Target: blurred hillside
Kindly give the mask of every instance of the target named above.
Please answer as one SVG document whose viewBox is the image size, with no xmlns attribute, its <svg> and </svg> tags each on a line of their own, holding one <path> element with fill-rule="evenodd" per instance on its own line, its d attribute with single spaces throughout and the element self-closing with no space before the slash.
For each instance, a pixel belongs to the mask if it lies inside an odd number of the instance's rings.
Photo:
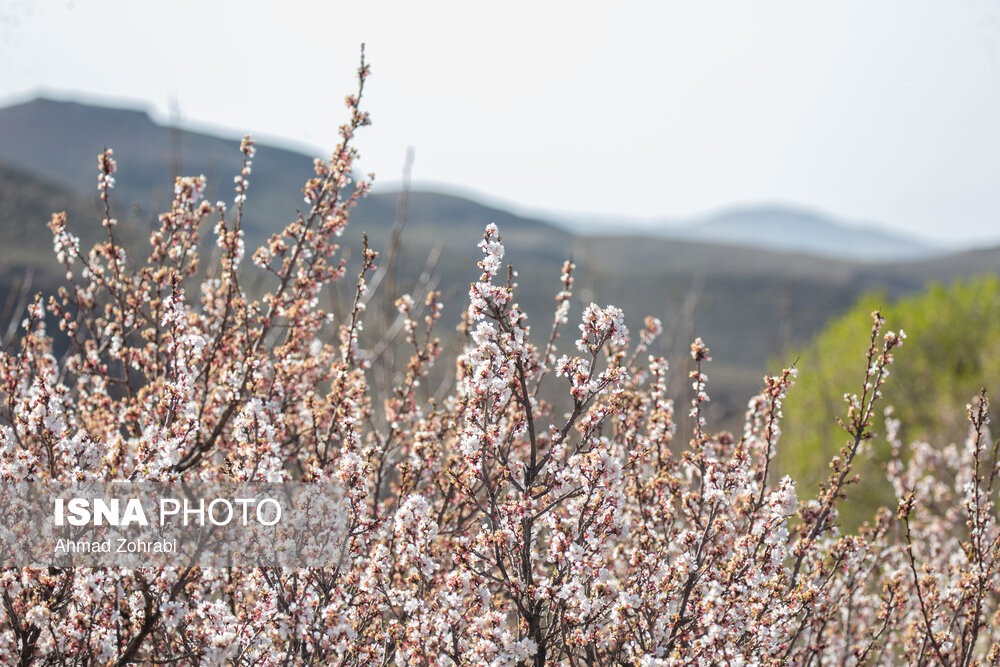
<svg viewBox="0 0 1000 667">
<path fill-rule="evenodd" d="M 789 252 L 798 252 L 822 256 L 867 261 L 895 261 L 927 257 L 935 254 L 935 249 L 923 242 L 886 231 L 870 225 L 863 227 L 844 224 L 820 213 L 783 206 L 772 205 L 728 210 L 685 224 L 664 227 L 660 232 L 664 237 L 711 242 L 723 239 L 730 244 Z"/>
<path fill-rule="evenodd" d="M 715 361 L 708 368 L 714 412 L 733 426 L 771 360 L 807 342 L 832 318 L 846 311 L 863 292 L 881 288 L 889 299 L 919 290 L 931 282 L 1000 271 L 1000 248 L 926 257 L 930 250 L 918 242 L 844 226 L 814 215 L 810 234 L 801 231 L 802 217 L 783 210 L 781 220 L 760 210 L 745 210 L 738 221 L 730 215 L 686 239 L 664 238 L 664 234 L 624 234 L 605 229 L 601 235 L 576 234 L 552 222 L 520 216 L 464 198 L 432 192 L 414 192 L 409 195 L 399 276 L 404 284 L 424 271 L 428 256 L 441 252 L 433 270 L 439 286 L 449 297 L 444 323 L 456 323 L 469 281 L 476 279 L 477 243 L 487 222 L 497 222 L 518 275 L 521 302 L 540 332 L 549 329 L 561 262 L 572 255 L 578 267 L 574 318 L 589 301 L 622 306 L 636 329 L 647 314 L 660 317 L 667 332 L 657 351 L 671 357 L 679 371 L 687 369 L 686 350 L 692 336 L 701 335 L 712 348 Z M 92 242 L 103 234 L 96 198 L 96 155 L 106 146 L 113 147 L 119 167 L 111 208 L 136 249 L 169 201 L 173 174 L 205 174 L 209 179 L 208 199 L 232 201 L 232 177 L 240 168 L 239 141 L 158 126 L 144 113 L 40 100 L 0 110 L 0 291 L 13 293 L 28 268 L 33 268 L 33 289 L 50 289 L 62 275 L 51 258 L 51 242 L 45 224 L 53 210 L 67 210 L 70 230 Z M 244 223 L 250 248 L 285 225 L 302 205 L 301 186 L 312 173 L 312 157 L 260 144 L 255 158 Z M 345 255 L 357 254 L 362 231 L 367 232 L 375 249 L 384 248 L 397 213 L 397 193 L 372 194 L 357 207 L 342 243 Z M 799 252 L 783 252 L 756 247 L 754 229 L 759 238 L 787 236 Z M 687 385 L 685 373 L 678 371 L 676 390 L 681 394 Z M 875 248 L 883 261 L 871 261 L 872 253 L 857 248 Z"/>
</svg>

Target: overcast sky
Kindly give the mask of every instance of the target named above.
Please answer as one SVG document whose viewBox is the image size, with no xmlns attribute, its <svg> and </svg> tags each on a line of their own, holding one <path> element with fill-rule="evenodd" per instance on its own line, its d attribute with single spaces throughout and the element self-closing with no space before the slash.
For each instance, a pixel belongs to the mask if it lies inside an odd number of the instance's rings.
<svg viewBox="0 0 1000 667">
<path fill-rule="evenodd" d="M 185 124 L 236 136 L 248 130 L 260 139 L 324 154 L 335 144 L 336 127 L 346 117 L 342 98 L 353 90 L 359 45 L 364 40 L 373 71 L 366 103 L 375 123 L 359 140 L 364 171 L 373 170 L 384 187 L 398 182 L 407 146 L 415 146 L 414 180 L 460 189 L 523 211 L 648 221 L 699 215 L 734 206 L 776 202 L 814 208 L 854 223 L 871 222 L 916 234 L 970 245 L 1000 239 L 1000 3 L 994 0 L 960 2 L 911 0 L 587 2 L 459 2 L 399 1 L 238 2 L 173 0 L 169 2 L 6 0 L 0 1 L 0 104 L 21 101 L 38 93 L 149 109 L 163 123 L 175 98 Z"/>
</svg>

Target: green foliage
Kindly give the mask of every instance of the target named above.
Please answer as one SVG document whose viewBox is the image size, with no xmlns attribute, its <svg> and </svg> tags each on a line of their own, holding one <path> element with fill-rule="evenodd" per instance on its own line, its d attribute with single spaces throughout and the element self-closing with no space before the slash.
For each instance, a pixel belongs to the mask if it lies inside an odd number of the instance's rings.
<svg viewBox="0 0 1000 667">
<path fill-rule="evenodd" d="M 968 427 L 964 408 L 983 386 L 995 385 L 1000 375 L 1000 281 L 995 275 L 944 286 L 935 284 L 927 290 L 887 306 L 884 294 L 865 294 L 848 313 L 830 323 L 807 347 L 789 356 L 798 359 L 799 379 L 784 405 L 783 447 L 779 448 L 778 467 L 810 489 L 828 476 L 828 463 L 850 439 L 836 420 L 847 412 L 843 394 L 860 392 L 862 379 L 858 364 L 867 345 L 871 310 L 881 309 L 889 328 L 906 331 L 907 342 L 897 353 L 891 376 L 883 388 L 886 402 L 903 424 L 899 435 L 903 444 L 920 439 L 938 445 L 964 440 Z M 886 441 L 883 417 L 877 423 L 878 436 L 869 445 L 869 452 L 855 461 L 860 486 L 841 510 L 844 527 L 851 528 L 870 518 L 879 505 L 895 506 L 894 494 L 882 474 L 892 446 Z"/>
</svg>

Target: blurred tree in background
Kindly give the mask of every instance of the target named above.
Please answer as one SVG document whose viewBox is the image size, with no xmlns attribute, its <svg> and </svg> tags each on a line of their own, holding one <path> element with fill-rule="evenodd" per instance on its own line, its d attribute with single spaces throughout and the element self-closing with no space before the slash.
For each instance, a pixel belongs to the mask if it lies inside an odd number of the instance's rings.
<svg viewBox="0 0 1000 667">
<path fill-rule="evenodd" d="M 830 323 L 810 345 L 783 359 L 798 359 L 799 379 L 787 398 L 783 430 L 786 444 L 778 458 L 779 468 L 809 489 L 828 476 L 828 463 L 850 439 L 836 421 L 844 412 L 844 392 L 854 391 L 860 378 L 859 355 L 866 342 L 865 326 L 873 309 L 881 309 L 886 318 L 908 334 L 907 344 L 892 368 L 893 378 L 884 388 L 885 402 L 901 422 L 901 442 L 920 440 L 936 443 L 961 442 L 969 430 L 964 408 L 984 385 L 992 390 L 1000 376 L 1000 280 L 994 275 L 937 286 L 889 305 L 884 294 L 875 293 L 862 296 L 850 311 Z M 896 500 L 883 472 L 893 447 L 885 438 L 884 416 L 880 416 L 869 456 L 858 460 L 859 487 L 841 510 L 847 528 L 868 520 L 879 505 L 893 506 Z"/>
</svg>

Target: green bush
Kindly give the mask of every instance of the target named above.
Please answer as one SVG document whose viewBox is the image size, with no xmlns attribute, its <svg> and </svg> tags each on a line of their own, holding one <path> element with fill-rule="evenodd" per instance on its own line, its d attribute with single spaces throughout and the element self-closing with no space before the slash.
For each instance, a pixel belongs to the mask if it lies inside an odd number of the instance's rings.
<svg viewBox="0 0 1000 667">
<path fill-rule="evenodd" d="M 945 286 L 935 285 L 925 291 L 888 305 L 884 294 L 865 294 L 849 312 L 829 324 L 811 344 L 787 357 L 798 360 L 799 379 L 785 403 L 784 447 L 779 448 L 778 466 L 808 488 L 828 477 L 828 462 L 849 439 L 836 420 L 846 412 L 843 393 L 857 391 L 860 377 L 859 356 L 867 346 L 866 327 L 872 310 L 880 309 L 888 321 L 908 334 L 907 344 L 899 353 L 892 370 L 894 377 L 884 388 L 885 400 L 902 424 L 900 441 L 961 442 L 968 428 L 964 408 L 983 386 L 991 387 L 1000 376 L 1000 280 L 994 275 Z M 842 509 L 845 527 L 852 527 L 869 518 L 879 505 L 895 506 L 895 499 L 882 471 L 892 452 L 891 444 L 886 441 L 884 419 L 880 417 L 877 437 L 871 442 L 869 454 L 856 462 L 860 486 Z"/>
</svg>

